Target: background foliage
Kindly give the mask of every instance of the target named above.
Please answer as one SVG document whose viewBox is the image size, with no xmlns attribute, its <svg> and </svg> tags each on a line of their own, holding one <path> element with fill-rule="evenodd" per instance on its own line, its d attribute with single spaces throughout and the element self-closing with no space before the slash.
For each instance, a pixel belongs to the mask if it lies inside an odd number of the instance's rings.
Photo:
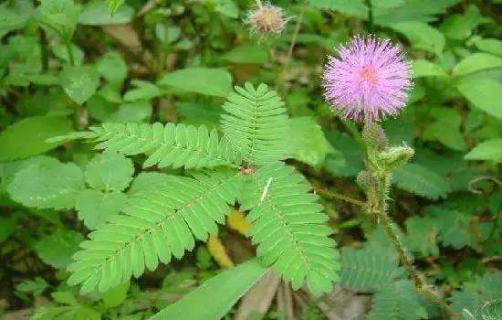
<svg viewBox="0 0 502 320">
<path fill-rule="evenodd" d="M 190 173 L 183 170 L 234 162 L 223 140 L 206 151 L 205 159 L 193 152 L 191 133 L 214 140 L 222 130 L 245 150 L 251 138 L 238 132 L 245 119 L 232 105 L 235 85 L 267 83 L 284 100 L 289 122 L 279 117 L 269 117 L 269 126 L 260 133 L 267 145 L 266 130 L 279 129 L 283 142 L 257 153 L 243 153 L 244 160 L 262 164 L 285 158 L 314 185 L 342 254 L 339 287 L 352 291 L 355 298 L 371 296 L 362 311 L 371 319 L 438 319 L 438 310 L 415 293 L 382 230 L 356 206 L 334 199 L 333 192 L 361 199 L 364 193 L 355 186 L 355 177 L 363 168 L 364 147 L 357 127 L 334 114 L 323 100 L 319 77 L 327 56 L 354 34 L 372 32 L 401 44 L 413 65 L 414 89 L 408 106 L 397 119 L 388 119 L 382 124 L 392 144 L 408 144 L 417 150 L 412 162 L 395 171 L 389 212 L 401 228 L 403 241 L 416 258 L 416 265 L 466 319 L 497 319 L 501 315 L 502 283 L 500 272 L 502 195 L 500 178 L 502 157 L 502 50 L 499 0 L 330 0 L 274 1 L 290 19 L 283 34 L 270 38 L 251 33 L 245 21 L 247 12 L 255 7 L 254 1 L 211 0 L 141 1 L 6 0 L 0 3 L 0 312 L 6 319 L 32 315 L 36 319 L 145 319 L 192 291 L 191 302 L 208 296 L 192 290 L 200 284 L 214 282 L 222 292 L 230 291 L 224 273 L 212 278 L 220 269 L 220 260 L 199 241 L 183 244 L 182 251 L 194 247 L 185 257 L 107 291 L 80 296 L 77 288 L 67 284 L 72 257 L 88 233 L 128 210 L 127 201 L 148 199 L 147 187 L 161 190 L 181 184 Z M 144 128 L 149 123 L 177 123 L 175 145 L 185 152 L 185 164 L 166 154 L 147 157 L 138 155 L 165 143 L 130 146 L 125 136 L 106 142 L 107 138 L 123 129 L 103 124 L 133 122 Z M 252 245 L 230 225 L 218 227 L 221 240 L 236 264 L 255 256 Z M 325 302 L 297 291 L 294 310 L 298 318 L 323 319 L 330 315 Z M 95 153 L 92 144 L 50 138 L 94 127 L 90 138 L 104 138 L 98 148 L 125 153 Z M 288 315 L 278 299 L 263 317 L 280 320 Z M 261 276 L 266 271 L 253 261 L 234 271 Z M 167 187 L 158 171 L 181 177 Z M 229 307 L 236 301 L 223 299 L 214 305 Z M 254 282 L 243 277 L 240 286 L 247 290 Z M 253 224 L 264 218 L 251 212 L 249 219 Z M 239 307 L 235 307 L 225 316 L 231 319 Z M 252 205 L 243 196 L 243 210 Z M 176 306 L 163 311 L 176 315 Z M 202 124 L 210 130 L 194 132 Z M 296 186 L 285 179 L 284 188 Z M 223 316 L 217 307 L 213 316 Z M 299 186 L 305 181 L 292 177 Z"/>
</svg>

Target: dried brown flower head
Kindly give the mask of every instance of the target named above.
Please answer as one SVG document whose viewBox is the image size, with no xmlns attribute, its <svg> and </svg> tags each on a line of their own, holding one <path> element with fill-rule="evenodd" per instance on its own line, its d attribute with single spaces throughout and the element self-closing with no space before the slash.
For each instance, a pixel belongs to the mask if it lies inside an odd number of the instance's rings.
<svg viewBox="0 0 502 320">
<path fill-rule="evenodd" d="M 288 20 L 288 19 L 284 17 L 284 13 L 282 9 L 278 7 L 268 4 L 264 5 L 260 5 L 257 9 L 253 10 L 248 13 L 247 23 L 250 24 L 252 31 L 264 34 L 280 34 L 283 30 Z"/>
</svg>

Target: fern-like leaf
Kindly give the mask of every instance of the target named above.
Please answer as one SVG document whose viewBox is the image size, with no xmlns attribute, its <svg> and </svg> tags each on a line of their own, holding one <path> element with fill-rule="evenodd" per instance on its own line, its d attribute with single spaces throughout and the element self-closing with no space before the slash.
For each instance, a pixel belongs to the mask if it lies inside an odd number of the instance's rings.
<svg viewBox="0 0 502 320">
<path fill-rule="evenodd" d="M 176 168 L 181 167 L 188 168 L 208 168 L 228 164 L 240 162 L 236 154 L 228 143 L 219 139 L 216 130 L 209 131 L 205 126 L 196 127 L 188 125 L 171 123 L 164 125 L 158 123 L 150 124 L 128 123 L 105 123 L 98 127 L 91 127 L 89 132 L 71 134 L 66 137 L 58 137 L 57 139 L 65 139 L 82 138 L 97 142 L 96 149 L 104 149 L 117 152 L 126 155 L 146 154 L 148 157 L 143 166 L 148 167 L 155 165 L 162 167 L 170 166 Z"/>
<path fill-rule="evenodd" d="M 373 292 L 390 284 L 399 277 L 400 273 L 398 266 L 397 260 L 393 257 L 374 249 L 363 249 L 357 250 L 346 248 L 341 252 L 341 262 L 340 281 L 342 286 L 356 291 L 369 292 Z"/>
<path fill-rule="evenodd" d="M 294 288 L 299 288 L 305 282 L 311 291 L 315 294 L 331 291 L 333 281 L 338 279 L 338 253 L 334 248 L 337 243 L 329 237 L 331 230 L 325 223 L 329 218 L 321 212 L 322 206 L 316 202 L 318 197 L 310 191 L 311 187 L 302 175 L 295 172 L 293 168 L 280 163 L 276 163 L 259 169 L 250 177 L 243 190 L 242 203 L 242 209 L 251 211 L 246 218 L 252 225 L 248 232 L 254 243 L 258 245 L 257 254 L 265 264 L 269 265 L 287 281 L 291 281 Z"/>
<path fill-rule="evenodd" d="M 101 291 L 114 287 L 127 280 L 133 275 L 138 278 L 146 269 L 153 270 L 157 267 L 159 260 L 163 263 L 168 263 L 172 257 L 181 258 L 185 251 L 193 248 L 195 239 L 206 240 L 209 234 L 217 233 L 217 223 L 224 223 L 225 216 L 229 211 L 228 204 L 234 203 L 235 197 L 241 187 L 241 180 L 238 174 L 229 170 L 221 170 L 209 173 L 195 173 L 194 178 L 172 177 L 165 183 L 157 183 L 155 188 L 146 187 L 144 191 L 135 190 L 121 215 L 116 216 L 89 236 L 90 240 L 84 241 L 80 246 L 84 249 L 74 254 L 75 261 L 67 268 L 73 273 L 68 281 L 71 285 L 82 284 L 81 293 L 90 292 L 97 288 Z"/>
<path fill-rule="evenodd" d="M 288 150 L 287 146 L 285 142 L 288 128 L 288 118 L 284 104 L 275 91 L 270 91 L 266 85 L 262 84 L 255 89 L 251 84 L 246 83 L 244 88 L 239 87 L 235 87 L 236 93 L 231 93 L 223 107 L 227 113 L 222 115 L 221 122 L 226 138 L 231 144 L 242 156 L 244 160 L 252 164 L 261 165 L 270 163 L 287 158 Z"/>
<path fill-rule="evenodd" d="M 401 280 L 384 287 L 375 294 L 371 311 L 369 315 L 369 320 L 414 320 L 427 318 L 427 312 L 420 302 L 420 299 L 411 282 L 407 280 Z"/>
</svg>

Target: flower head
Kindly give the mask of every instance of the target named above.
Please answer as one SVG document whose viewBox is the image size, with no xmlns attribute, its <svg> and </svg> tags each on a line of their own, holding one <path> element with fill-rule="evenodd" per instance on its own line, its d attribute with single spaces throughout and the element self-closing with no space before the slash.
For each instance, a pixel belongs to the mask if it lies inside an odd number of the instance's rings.
<svg viewBox="0 0 502 320">
<path fill-rule="evenodd" d="M 258 32 L 262 34 L 280 34 L 283 30 L 288 20 L 284 15 L 283 10 L 280 8 L 269 4 L 261 5 L 255 10 L 253 10 L 248 13 L 247 22 L 250 25 L 253 32 Z"/>
<path fill-rule="evenodd" d="M 366 119 L 370 121 L 376 121 L 386 116 L 395 114 L 404 107 L 412 84 L 410 77 L 410 64 L 404 57 L 399 48 L 394 46 L 387 40 L 379 41 L 372 37 L 363 38 L 356 36 L 346 46 L 342 46 L 338 51 L 339 57 L 330 57 L 323 76 L 323 86 L 325 90 L 325 98 L 334 108 L 340 110 L 345 117 L 357 120 Z"/>
</svg>

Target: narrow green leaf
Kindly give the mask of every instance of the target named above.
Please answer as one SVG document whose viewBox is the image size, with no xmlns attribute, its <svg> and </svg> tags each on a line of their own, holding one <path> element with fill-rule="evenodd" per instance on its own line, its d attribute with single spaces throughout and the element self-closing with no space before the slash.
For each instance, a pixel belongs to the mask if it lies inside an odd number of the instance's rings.
<svg viewBox="0 0 502 320">
<path fill-rule="evenodd" d="M 226 271 L 205 282 L 201 286 L 185 296 L 179 301 L 169 306 L 148 320 L 178 319 L 189 320 L 218 320 L 222 318 L 238 300 L 243 295 L 265 274 L 268 269 L 263 267 L 256 258 Z"/>
<path fill-rule="evenodd" d="M 190 68 L 179 70 L 166 74 L 157 84 L 161 86 L 169 86 L 189 92 L 212 96 L 225 97 L 232 91 L 232 77 L 230 73 L 223 69 L 197 67 L 193 68 Z"/>
</svg>

